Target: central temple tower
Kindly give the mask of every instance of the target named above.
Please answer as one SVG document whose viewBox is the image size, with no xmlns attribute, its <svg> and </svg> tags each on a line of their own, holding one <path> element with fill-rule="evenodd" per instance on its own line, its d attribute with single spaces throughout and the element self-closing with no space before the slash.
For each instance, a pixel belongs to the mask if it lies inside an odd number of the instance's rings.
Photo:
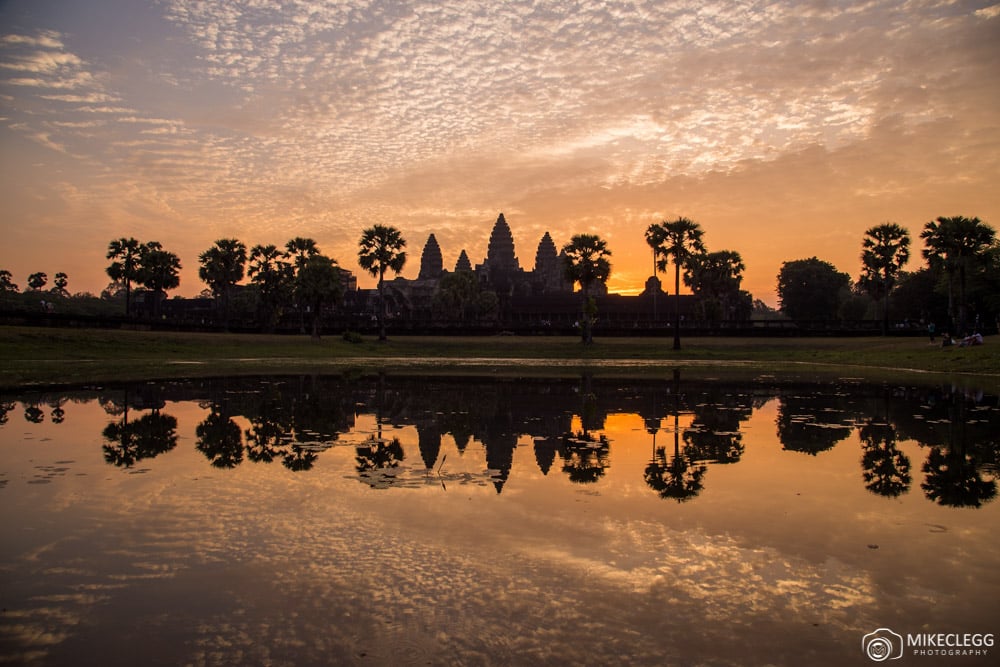
<svg viewBox="0 0 1000 667">
<path fill-rule="evenodd" d="M 514 242 L 511 230 L 502 212 L 500 213 L 491 233 L 485 265 L 491 274 L 495 272 L 512 274 L 521 270 L 515 253 Z"/>
</svg>

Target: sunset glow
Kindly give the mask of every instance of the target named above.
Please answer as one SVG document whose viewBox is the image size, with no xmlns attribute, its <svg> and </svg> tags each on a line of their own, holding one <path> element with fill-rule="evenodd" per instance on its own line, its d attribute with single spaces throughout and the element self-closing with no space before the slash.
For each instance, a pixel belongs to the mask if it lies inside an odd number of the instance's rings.
<svg viewBox="0 0 1000 667">
<path fill-rule="evenodd" d="M 3 236 L 0 264 L 23 288 L 29 272 L 68 273 L 70 291 L 99 292 L 107 283 L 105 254 L 109 240 L 123 236 L 158 241 L 181 258 L 184 268 L 178 294 L 194 295 L 206 286 L 197 278 L 197 256 L 219 238 L 237 237 L 249 246 L 308 236 L 370 288 L 356 262 L 361 229 L 376 223 L 398 226 L 407 240 L 411 259 L 402 275 L 416 277 L 423 243 L 434 232 L 449 270 L 464 248 L 474 264 L 482 261 L 493 222 L 502 211 L 512 229 L 521 266 L 531 269 L 539 239 L 548 230 L 559 247 L 575 233 L 599 233 L 612 250 L 611 292 L 638 293 L 653 267 L 642 232 L 653 222 L 684 215 L 702 224 L 709 250 L 738 250 L 746 264 L 744 289 L 774 305 L 776 276 L 783 261 L 818 256 L 857 278 L 862 234 L 874 224 L 896 221 L 917 237 L 923 225 L 938 216 L 976 216 L 995 227 L 1000 223 L 1000 3 L 955 0 L 837 3 L 782 0 L 742 2 L 548 0 L 436 2 L 272 0 L 92 0 L 85 3 L 13 0 L 0 4 L 0 184 Z M 919 241 L 909 268 L 920 266 Z"/>
</svg>

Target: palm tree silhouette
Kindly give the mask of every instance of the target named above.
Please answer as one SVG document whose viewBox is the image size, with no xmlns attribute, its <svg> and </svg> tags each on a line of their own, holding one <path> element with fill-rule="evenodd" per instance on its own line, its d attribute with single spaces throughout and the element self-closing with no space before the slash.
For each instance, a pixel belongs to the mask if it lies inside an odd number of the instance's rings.
<svg viewBox="0 0 1000 667">
<path fill-rule="evenodd" d="M 650 226 L 646 232 L 646 241 L 653 247 L 655 256 L 659 257 L 658 266 L 660 270 L 666 270 L 667 262 L 673 262 L 675 269 L 675 284 L 674 335 L 673 350 L 680 350 L 680 307 L 679 298 L 680 272 L 682 267 L 687 267 L 693 256 L 705 252 L 705 246 L 702 240 L 703 232 L 699 224 L 685 217 L 680 217 L 673 221 L 665 221 Z"/>
<path fill-rule="evenodd" d="M 611 267 L 608 259 L 611 255 L 606 242 L 596 235 L 588 234 L 579 234 L 573 236 L 570 242 L 563 247 L 564 267 L 565 277 L 572 283 L 579 283 L 581 287 L 581 296 L 583 304 L 581 323 L 581 342 L 588 345 L 593 342 L 592 328 L 596 313 L 596 306 L 590 296 L 590 290 L 595 283 L 604 282 L 610 277 Z"/>
<path fill-rule="evenodd" d="M 373 276 L 378 278 L 379 308 L 378 318 L 379 328 L 379 341 L 387 341 L 385 320 L 386 316 L 386 306 L 384 290 L 384 278 L 386 271 L 391 270 L 397 274 L 402 271 L 407 258 L 404 250 L 406 243 L 399 230 L 391 226 L 375 225 L 363 231 L 359 244 L 359 265 Z"/>
<path fill-rule="evenodd" d="M 882 300 L 883 304 L 882 321 L 882 336 L 887 335 L 889 320 L 889 298 L 903 267 L 909 259 L 910 236 L 907 230 L 895 223 L 884 223 L 866 230 L 862 245 L 862 256 L 863 273 L 860 281 L 862 285 L 874 298 Z"/>
</svg>

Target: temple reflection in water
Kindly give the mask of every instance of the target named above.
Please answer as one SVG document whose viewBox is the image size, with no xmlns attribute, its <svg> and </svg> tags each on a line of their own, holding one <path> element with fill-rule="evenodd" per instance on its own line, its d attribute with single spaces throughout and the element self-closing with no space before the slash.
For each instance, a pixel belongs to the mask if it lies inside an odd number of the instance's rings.
<svg viewBox="0 0 1000 667">
<path fill-rule="evenodd" d="M 357 480 L 377 489 L 456 484 L 492 486 L 499 495 L 511 480 L 516 449 L 530 448 L 535 469 L 543 476 L 563 475 L 572 483 L 599 488 L 606 471 L 616 463 L 616 437 L 608 421 L 632 421 L 646 433 L 648 449 L 641 475 L 650 492 L 677 502 L 691 501 L 712 484 L 712 468 L 739 464 L 755 438 L 745 427 L 756 411 L 772 406 L 776 438 L 788 456 L 818 457 L 852 437 L 859 443 L 857 482 L 873 494 L 895 499 L 918 488 L 928 499 L 945 506 L 978 507 L 996 497 L 1000 420 L 997 397 L 944 385 L 913 387 L 866 384 L 854 379 L 822 384 L 786 382 L 764 377 L 739 384 L 685 377 L 677 371 L 664 379 L 623 381 L 583 376 L 574 379 L 315 376 L 216 379 L 141 384 L 82 391 L 5 397 L 0 405 L 0 422 L 10 428 L 15 421 L 72 425 L 74 404 L 98 401 L 108 419 L 100 434 L 105 462 L 124 469 L 144 465 L 178 448 L 178 419 L 171 414 L 174 404 L 196 404 L 201 410 L 192 445 L 212 468 L 229 469 L 243 465 L 279 464 L 293 472 L 310 471 L 330 447 L 353 447 Z M 482 449 L 483 465 L 473 470 L 456 464 L 470 448 Z M 912 441 L 919 445 L 919 460 L 904 452 L 899 443 Z"/>
</svg>

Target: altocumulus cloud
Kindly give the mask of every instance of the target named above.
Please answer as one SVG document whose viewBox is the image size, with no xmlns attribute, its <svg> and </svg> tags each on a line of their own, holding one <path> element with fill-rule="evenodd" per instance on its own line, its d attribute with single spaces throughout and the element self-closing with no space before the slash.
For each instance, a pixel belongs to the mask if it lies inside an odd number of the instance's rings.
<svg viewBox="0 0 1000 667">
<path fill-rule="evenodd" d="M 668 214 L 713 215 L 716 209 L 675 210 L 698 203 L 678 190 L 678 178 L 700 179 L 719 192 L 727 176 L 818 147 L 831 155 L 871 141 L 889 120 L 902 136 L 926 134 L 947 120 L 965 128 L 951 150 L 978 160 L 995 105 L 998 6 L 985 2 L 919 0 L 829 5 L 817 2 L 567 2 L 394 2 L 378 0 L 205 3 L 191 0 L 163 0 L 143 9 L 143 46 L 128 54 L 105 53 L 54 18 L 35 17 L 36 25 L 0 36 L 4 129 L 60 154 L 39 156 L 62 167 L 55 189 L 79 193 L 55 212 L 64 218 L 101 217 L 107 226 L 93 231 L 95 243 L 135 227 L 171 230 L 161 240 L 189 259 L 221 235 L 239 235 L 249 242 L 281 242 L 292 234 L 312 235 L 335 256 L 352 256 L 360 227 L 377 221 L 398 224 L 416 244 L 433 231 L 443 240 L 447 264 L 465 247 L 478 262 L 496 211 L 511 212 L 523 264 L 546 228 L 562 243 L 573 233 L 615 225 L 624 240 L 615 242 L 616 258 L 641 252 L 641 231 L 648 223 Z M 740 248 L 734 220 L 721 215 L 703 222 L 731 236 L 726 244 Z M 904 198 L 908 193 L 866 182 L 849 187 Z M 747 247 L 748 276 L 762 263 Z M 490 211 L 473 219 L 448 212 Z M 29 214 L 41 205 L 24 199 Z M 855 222 L 859 230 L 880 220 Z M 92 12 L 111 11 L 97 2 Z"/>
</svg>

